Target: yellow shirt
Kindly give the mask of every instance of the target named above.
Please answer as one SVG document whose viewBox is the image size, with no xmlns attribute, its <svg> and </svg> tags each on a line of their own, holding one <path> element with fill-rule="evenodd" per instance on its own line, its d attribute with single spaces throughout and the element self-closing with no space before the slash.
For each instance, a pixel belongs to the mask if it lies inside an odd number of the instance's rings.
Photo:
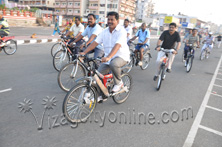
<svg viewBox="0 0 222 147">
<path fill-rule="evenodd" d="M 65 30 L 67 31 L 71 30 L 69 29 L 73 26 L 73 22 L 71 25 L 69 23 L 65 28 Z M 69 36 L 73 38 L 74 36 L 73 37 L 73 32 L 71 32 Z"/>
</svg>

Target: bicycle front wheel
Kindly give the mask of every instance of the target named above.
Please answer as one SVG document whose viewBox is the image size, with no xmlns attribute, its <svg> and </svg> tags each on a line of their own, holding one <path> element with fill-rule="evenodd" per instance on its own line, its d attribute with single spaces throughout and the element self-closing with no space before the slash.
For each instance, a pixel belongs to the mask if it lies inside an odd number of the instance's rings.
<svg viewBox="0 0 222 147">
<path fill-rule="evenodd" d="M 158 78 L 157 87 L 157 91 L 159 91 L 162 83 L 162 81 L 164 77 L 165 72 L 164 71 L 165 69 L 162 65 L 160 71 Z"/>
<path fill-rule="evenodd" d="M 149 66 L 150 58 L 150 54 L 149 53 L 145 53 L 143 56 L 142 66 L 140 66 L 142 70 L 144 70 Z"/>
<path fill-rule="evenodd" d="M 70 58 L 68 54 L 63 50 L 58 51 L 54 56 L 53 59 L 53 67 L 58 71 L 65 65 L 69 63 L 70 62 Z"/>
<path fill-rule="evenodd" d="M 82 77 L 86 76 L 86 72 L 83 66 L 76 61 L 72 62 L 74 63 L 65 64 L 67 65 L 63 66 L 59 72 L 57 80 L 58 80 L 59 87 L 63 90 L 67 92 L 76 84 L 76 80 Z"/>
<path fill-rule="evenodd" d="M 6 43 L 6 44 L 3 48 L 4 52 L 8 55 L 13 55 L 17 50 L 17 45 L 16 41 L 9 39 L 11 40 L 7 40 Z"/>
<path fill-rule="evenodd" d="M 188 74 L 191 70 L 193 61 L 193 56 L 189 57 L 188 56 L 187 62 L 186 60 L 187 63 L 186 70 Z"/>
<path fill-rule="evenodd" d="M 206 54 L 205 56 L 206 53 L 205 50 L 202 50 L 200 55 L 200 59 L 201 61 L 205 58 Z"/>
<path fill-rule="evenodd" d="M 96 99 L 97 97 L 96 90 L 92 87 L 88 87 L 88 85 L 84 83 L 82 83 L 73 87 L 67 94 L 63 102 L 63 113 L 67 120 L 72 123 L 81 122 L 82 122 L 86 121 L 93 111 L 95 109 L 97 101 Z M 86 92 L 89 93 L 88 97 L 87 97 L 90 102 L 88 104 L 84 99 L 84 95 L 85 97 Z"/>
<path fill-rule="evenodd" d="M 51 49 L 51 56 L 53 57 L 55 54 L 56 53 L 60 50 L 62 49 L 62 44 L 61 43 L 57 43 L 53 45 Z"/>
<path fill-rule="evenodd" d="M 132 86 L 132 79 L 130 75 L 126 73 L 124 74 L 123 74 L 121 78 L 123 82 L 124 86 L 124 92 L 123 92 L 112 97 L 115 103 L 120 104 L 126 101 L 130 93 Z"/>
</svg>

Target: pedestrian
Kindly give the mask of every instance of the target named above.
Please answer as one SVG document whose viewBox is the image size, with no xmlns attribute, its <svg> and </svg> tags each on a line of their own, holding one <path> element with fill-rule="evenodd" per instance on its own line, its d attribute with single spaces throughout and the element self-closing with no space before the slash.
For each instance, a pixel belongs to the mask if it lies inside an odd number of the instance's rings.
<svg viewBox="0 0 222 147">
<path fill-rule="evenodd" d="M 58 24 L 58 19 L 56 19 L 55 27 L 54 28 L 53 35 L 51 36 L 54 36 L 57 31 L 59 35 L 60 34 L 59 23 Z"/>
</svg>

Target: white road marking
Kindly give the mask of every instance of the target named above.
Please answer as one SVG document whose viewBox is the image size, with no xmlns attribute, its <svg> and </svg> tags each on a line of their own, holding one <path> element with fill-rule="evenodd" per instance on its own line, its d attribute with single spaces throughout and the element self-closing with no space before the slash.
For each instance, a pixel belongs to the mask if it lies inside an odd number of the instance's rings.
<svg viewBox="0 0 222 147">
<path fill-rule="evenodd" d="M 220 85 L 214 84 L 214 86 L 222 88 L 222 86 Z"/>
<path fill-rule="evenodd" d="M 222 132 L 217 131 L 213 129 L 200 125 L 199 128 L 203 129 L 209 132 L 213 133 L 217 135 L 222 136 Z"/>
<path fill-rule="evenodd" d="M 213 89 L 213 86 L 215 82 L 219 68 L 222 65 L 220 65 L 222 61 L 222 54 L 221 56 L 215 71 L 209 86 L 204 98 L 198 112 L 194 121 L 187 137 L 184 143 L 183 147 L 192 147 L 193 143 L 197 133 L 198 129 L 199 126 L 201 121 L 206 108 L 205 106 L 206 106 L 210 97 L 212 89 Z"/>
<path fill-rule="evenodd" d="M 37 43 L 37 40 L 30 40 L 30 43 Z"/>
<path fill-rule="evenodd" d="M 222 112 L 222 110 L 211 106 L 206 105 L 207 108 L 212 109 L 217 111 Z"/>
<path fill-rule="evenodd" d="M 0 93 L 7 92 L 12 90 L 12 88 L 7 88 L 9 89 L 0 90 Z"/>
<path fill-rule="evenodd" d="M 220 97 L 222 97 L 222 95 L 211 93 L 213 95 Z"/>
<path fill-rule="evenodd" d="M 221 80 L 222 82 L 222 79 L 218 78 L 215 79 L 217 80 Z"/>
</svg>

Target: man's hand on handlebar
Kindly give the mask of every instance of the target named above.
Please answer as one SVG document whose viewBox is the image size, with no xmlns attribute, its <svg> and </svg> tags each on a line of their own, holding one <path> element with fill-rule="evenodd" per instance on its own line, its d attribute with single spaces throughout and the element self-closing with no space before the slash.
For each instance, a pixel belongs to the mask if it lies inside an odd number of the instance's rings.
<svg viewBox="0 0 222 147">
<path fill-rule="evenodd" d="M 155 49 L 155 50 L 160 51 L 160 46 L 157 46 Z"/>
<path fill-rule="evenodd" d="M 177 50 L 176 50 L 172 53 L 174 54 L 178 54 Z"/>
</svg>

